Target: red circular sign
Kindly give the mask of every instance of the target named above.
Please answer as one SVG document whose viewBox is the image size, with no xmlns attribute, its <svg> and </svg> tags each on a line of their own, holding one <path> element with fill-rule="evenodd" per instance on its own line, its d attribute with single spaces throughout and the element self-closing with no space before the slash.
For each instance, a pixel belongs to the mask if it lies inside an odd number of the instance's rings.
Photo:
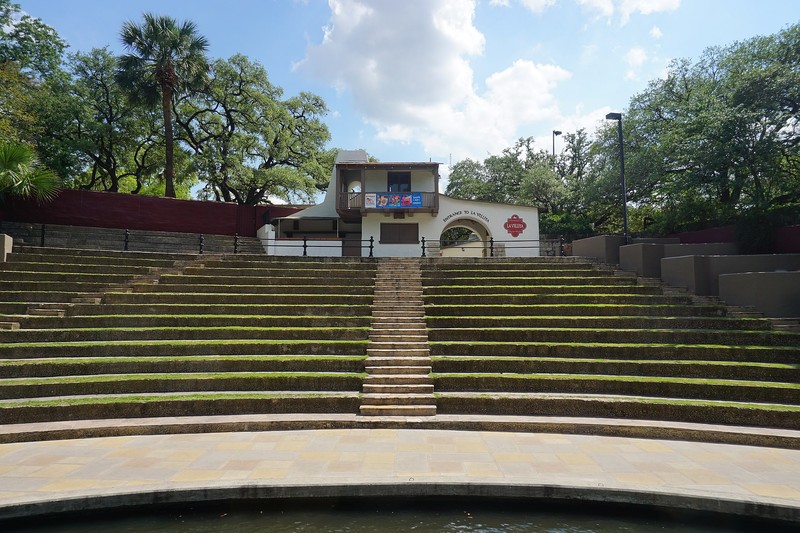
<svg viewBox="0 0 800 533">
<path fill-rule="evenodd" d="M 514 214 L 504 223 L 504 227 L 512 237 L 518 237 L 527 227 L 527 225 L 522 218 L 515 214 Z"/>
</svg>

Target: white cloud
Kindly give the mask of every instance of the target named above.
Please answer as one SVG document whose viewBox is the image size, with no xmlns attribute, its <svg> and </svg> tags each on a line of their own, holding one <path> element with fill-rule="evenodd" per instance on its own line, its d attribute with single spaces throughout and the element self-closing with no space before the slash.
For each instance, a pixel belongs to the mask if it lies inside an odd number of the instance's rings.
<svg viewBox="0 0 800 533">
<path fill-rule="evenodd" d="M 657 26 L 653 26 L 650 31 L 649 34 L 653 39 L 659 39 L 663 37 L 663 33 L 661 29 Z"/>
<path fill-rule="evenodd" d="M 680 0 L 621 0 L 619 7 L 621 15 L 621 24 L 624 25 L 629 21 L 631 15 L 635 13 L 646 15 L 660 12 L 673 11 L 680 7 Z"/>
<path fill-rule="evenodd" d="M 627 52 L 625 56 L 625 61 L 628 66 L 633 67 L 641 67 L 646 61 L 648 56 L 646 50 L 640 47 L 634 47 Z"/>
<path fill-rule="evenodd" d="M 508 7 L 510 4 L 510 0 L 490 0 L 490 5 L 495 6 Z"/>
<path fill-rule="evenodd" d="M 661 12 L 676 10 L 680 5 L 680 0 L 574 0 L 586 10 L 595 13 L 600 17 L 611 19 L 618 12 L 620 16 L 620 24 L 625 25 L 634 13 L 645 15 Z"/>
<path fill-rule="evenodd" d="M 648 60 L 648 54 L 642 47 L 634 47 L 627 52 L 624 57 L 624 61 L 629 67 L 626 73 L 626 79 L 633 80 L 639 79 L 637 73 L 640 68 Z"/>
<path fill-rule="evenodd" d="M 556 4 L 556 0 L 519 0 L 523 6 L 534 13 L 541 13 L 550 7 Z"/>
<path fill-rule="evenodd" d="M 377 131 L 377 137 L 386 142 L 419 142 L 428 154 L 452 154 L 454 161 L 469 157 L 482 159 L 489 153 L 498 153 L 516 140 L 532 122 L 551 119 L 560 116 L 554 91 L 560 82 L 570 77 L 570 73 L 559 66 L 520 60 L 486 78 L 484 91 L 478 93 L 470 60 L 483 53 L 485 38 L 472 23 L 476 4 L 473 0 L 410 0 L 403 2 L 371 2 L 367 0 L 330 0 L 332 15 L 321 44 L 309 46 L 305 59 L 294 67 L 308 72 L 350 94 L 357 113 Z"/>
<path fill-rule="evenodd" d="M 576 0 L 579 5 L 588 10 L 596 13 L 600 16 L 610 18 L 613 16 L 615 9 L 613 0 Z"/>
</svg>

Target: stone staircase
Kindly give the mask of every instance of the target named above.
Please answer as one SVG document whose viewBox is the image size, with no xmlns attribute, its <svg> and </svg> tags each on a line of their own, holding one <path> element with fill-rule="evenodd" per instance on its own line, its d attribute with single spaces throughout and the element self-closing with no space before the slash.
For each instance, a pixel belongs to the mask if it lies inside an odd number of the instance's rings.
<svg viewBox="0 0 800 533">
<path fill-rule="evenodd" d="M 360 409 L 361 415 L 430 416 L 437 414 L 431 376 L 431 365 L 425 321 L 419 260 L 414 258 L 392 258 L 379 260 L 375 284 L 370 341 L 367 351 L 366 372 Z"/>
</svg>

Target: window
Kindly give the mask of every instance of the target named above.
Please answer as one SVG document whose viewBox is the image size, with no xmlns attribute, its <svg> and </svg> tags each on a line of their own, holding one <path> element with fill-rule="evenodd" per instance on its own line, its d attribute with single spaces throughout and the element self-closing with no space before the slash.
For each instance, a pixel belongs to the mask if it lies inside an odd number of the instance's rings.
<svg viewBox="0 0 800 533">
<path fill-rule="evenodd" d="M 411 171 L 404 171 L 402 172 L 388 172 L 387 185 L 387 192 L 411 192 Z"/>
<path fill-rule="evenodd" d="M 417 244 L 419 241 L 419 235 L 418 224 L 388 223 L 381 223 L 380 228 L 380 244 Z"/>
</svg>

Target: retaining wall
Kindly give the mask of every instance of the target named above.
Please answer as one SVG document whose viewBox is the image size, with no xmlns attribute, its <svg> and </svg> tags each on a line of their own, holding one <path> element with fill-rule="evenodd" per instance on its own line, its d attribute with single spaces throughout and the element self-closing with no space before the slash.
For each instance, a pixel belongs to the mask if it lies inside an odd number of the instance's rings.
<svg viewBox="0 0 800 533">
<path fill-rule="evenodd" d="M 661 279 L 670 285 L 677 287 L 684 287 L 698 295 L 705 296 L 719 296 L 719 277 L 723 274 L 753 272 L 768 272 L 782 270 L 791 271 L 800 270 L 800 254 L 773 254 L 771 255 L 730 255 L 722 256 L 696 255 L 676 257 L 666 257 L 661 259 Z"/>
<path fill-rule="evenodd" d="M 769 317 L 795 317 L 800 318 L 800 270 L 791 272 L 756 272 L 725 274 L 719 275 L 719 295 L 722 300 L 731 305 L 748 306 L 754 307 L 760 312 Z"/>
<path fill-rule="evenodd" d="M 736 243 L 679 244 L 639 243 L 619 247 L 619 262 L 621 269 L 635 272 L 640 276 L 656 278 L 661 278 L 661 259 L 665 257 L 674 257 L 690 255 L 733 255 L 738 253 Z"/>
</svg>

